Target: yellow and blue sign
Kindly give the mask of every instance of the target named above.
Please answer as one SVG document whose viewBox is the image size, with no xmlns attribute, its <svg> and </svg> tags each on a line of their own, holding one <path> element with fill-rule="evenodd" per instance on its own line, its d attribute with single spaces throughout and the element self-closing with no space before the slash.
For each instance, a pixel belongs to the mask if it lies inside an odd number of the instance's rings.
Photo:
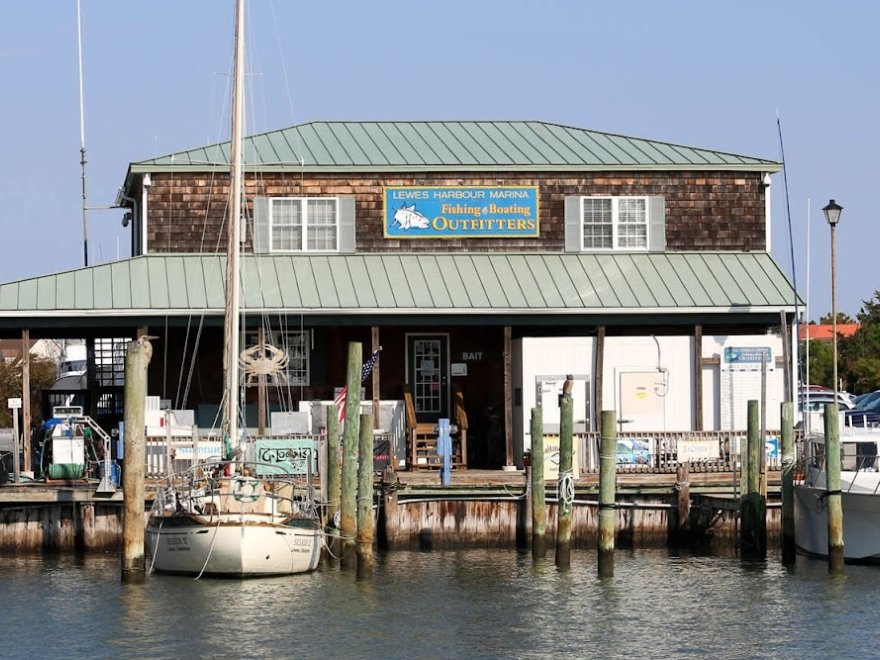
<svg viewBox="0 0 880 660">
<path fill-rule="evenodd" d="M 539 236 L 538 191 L 537 186 L 475 187 L 450 186 L 436 187 L 401 186 L 385 188 L 384 235 L 389 238 L 485 238 L 489 237 L 518 238 Z"/>
</svg>

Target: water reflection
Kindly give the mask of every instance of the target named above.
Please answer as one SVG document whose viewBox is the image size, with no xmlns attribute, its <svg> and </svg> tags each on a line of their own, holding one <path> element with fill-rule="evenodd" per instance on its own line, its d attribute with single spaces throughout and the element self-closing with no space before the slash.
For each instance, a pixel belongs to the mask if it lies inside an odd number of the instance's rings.
<svg viewBox="0 0 880 660">
<path fill-rule="evenodd" d="M 40 634 L 7 634 L 3 657 L 179 657 L 341 657 L 426 658 L 447 657 L 532 658 L 570 654 L 577 657 L 714 657 L 863 656 L 874 652 L 868 641 L 880 617 L 872 606 L 880 576 L 877 568 L 848 566 L 843 576 L 828 576 L 826 562 L 800 558 L 788 568 L 773 558 L 760 562 L 666 550 L 618 550 L 613 578 L 598 578 L 595 552 L 574 550 L 570 570 L 557 570 L 551 553 L 534 561 L 530 553 L 499 550 L 377 553 L 373 580 L 361 580 L 331 564 L 311 574 L 243 581 L 150 576 L 143 585 L 121 585 L 118 557 L 7 557 L 0 560 L 0 592 L 6 605 L 0 609 L 0 623 L 6 631 L 29 631 L 39 624 Z"/>
</svg>

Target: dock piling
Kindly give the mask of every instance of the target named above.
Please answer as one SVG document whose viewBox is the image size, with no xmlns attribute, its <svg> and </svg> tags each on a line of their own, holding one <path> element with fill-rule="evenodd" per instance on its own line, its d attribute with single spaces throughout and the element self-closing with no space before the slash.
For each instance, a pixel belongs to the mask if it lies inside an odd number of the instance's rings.
<svg viewBox="0 0 880 660">
<path fill-rule="evenodd" d="M 752 559 L 763 559 L 766 555 L 766 524 L 765 503 L 760 491 L 761 454 L 764 450 L 764 440 L 760 437 L 759 414 L 759 402 L 755 400 L 748 400 L 747 443 L 745 450 L 741 452 L 745 458 L 744 471 L 746 475 L 746 490 L 741 499 L 741 550 L 743 558 Z"/>
<path fill-rule="evenodd" d="M 612 577 L 614 570 L 614 557 L 616 510 L 615 504 L 616 498 L 616 476 L 617 430 L 616 413 L 612 409 L 601 412 L 602 424 L 600 447 L 599 502 L 598 521 L 598 571 L 599 577 Z"/>
<path fill-rule="evenodd" d="M 374 529 L 373 506 L 374 491 L 373 486 L 373 414 L 361 414 L 360 419 L 360 425 L 358 463 L 357 524 L 357 579 L 371 578 L 373 566 L 373 552 Z"/>
<path fill-rule="evenodd" d="M 532 527 L 532 551 L 534 557 L 543 557 L 546 552 L 546 526 L 547 516 L 544 471 L 544 455 L 543 416 L 541 407 L 534 407 L 531 411 L 531 459 Z"/>
<path fill-rule="evenodd" d="M 789 401 L 781 403 L 781 422 L 782 500 L 782 564 L 792 564 L 796 561 L 794 507 L 793 495 L 794 473 L 793 413 L 793 403 Z"/>
<path fill-rule="evenodd" d="M 326 462 L 327 470 L 327 477 L 325 481 L 327 490 L 323 495 L 326 505 L 324 522 L 325 530 L 331 533 L 328 548 L 331 556 L 338 556 L 339 552 L 338 524 L 337 515 L 340 510 L 341 484 L 341 461 L 338 411 L 334 405 L 326 406 L 327 458 Z"/>
<path fill-rule="evenodd" d="M 355 543 L 357 528 L 356 514 L 357 510 L 357 457 L 359 432 L 361 365 L 362 361 L 362 348 L 360 342 L 349 342 L 348 355 L 343 442 L 342 476 L 340 510 L 341 556 L 343 568 L 356 568 Z"/>
<path fill-rule="evenodd" d="M 128 584 L 140 583 L 145 580 L 145 489 L 144 485 L 146 460 L 145 417 L 147 382 L 147 369 L 152 351 L 148 338 L 143 337 L 128 343 L 125 360 L 124 404 L 125 454 L 122 473 L 122 489 L 124 493 L 121 581 Z"/>
<path fill-rule="evenodd" d="M 560 399 L 560 430 L 557 514 L 556 554 L 555 559 L 556 566 L 566 568 L 570 567 L 572 515 L 574 492 L 574 482 L 572 468 L 573 430 L 573 407 L 570 389 L 572 381 L 567 379 L 564 388 L 564 392 Z"/>
<path fill-rule="evenodd" d="M 839 430 L 838 409 L 837 402 L 825 404 L 824 416 L 826 479 L 826 495 L 828 518 L 828 567 L 830 573 L 842 573 L 844 568 L 844 550 L 842 501 L 841 484 L 841 456 Z"/>
</svg>

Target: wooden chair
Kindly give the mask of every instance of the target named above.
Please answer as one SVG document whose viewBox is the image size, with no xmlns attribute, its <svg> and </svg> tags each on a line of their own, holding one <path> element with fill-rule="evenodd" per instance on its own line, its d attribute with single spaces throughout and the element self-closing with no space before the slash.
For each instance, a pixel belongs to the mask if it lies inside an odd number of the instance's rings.
<svg viewBox="0 0 880 660">
<path fill-rule="evenodd" d="M 408 462 L 410 470 L 435 468 L 439 468 L 441 463 L 437 453 L 437 438 L 434 430 L 435 424 L 431 423 L 419 423 L 417 419 L 411 391 L 405 387 L 404 398 L 406 418 L 406 430 L 408 441 Z"/>
<path fill-rule="evenodd" d="M 453 385 L 453 414 L 452 423 L 458 428 L 452 439 L 453 451 L 452 462 L 453 466 L 462 469 L 467 469 L 467 439 L 468 423 L 467 414 L 465 409 L 463 393 L 459 385 Z"/>
</svg>

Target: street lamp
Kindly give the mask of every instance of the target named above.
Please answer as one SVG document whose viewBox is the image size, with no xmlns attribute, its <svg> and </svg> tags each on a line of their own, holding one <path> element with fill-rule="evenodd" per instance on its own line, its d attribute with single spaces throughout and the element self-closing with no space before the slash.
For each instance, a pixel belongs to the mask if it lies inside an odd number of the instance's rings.
<svg viewBox="0 0 880 660">
<path fill-rule="evenodd" d="M 836 280 L 836 235 L 835 230 L 840 218 L 843 207 L 837 204 L 833 198 L 822 210 L 830 227 L 831 233 L 831 298 L 833 365 L 833 381 L 834 405 L 837 406 L 838 388 L 838 358 L 837 341 Z"/>
</svg>

